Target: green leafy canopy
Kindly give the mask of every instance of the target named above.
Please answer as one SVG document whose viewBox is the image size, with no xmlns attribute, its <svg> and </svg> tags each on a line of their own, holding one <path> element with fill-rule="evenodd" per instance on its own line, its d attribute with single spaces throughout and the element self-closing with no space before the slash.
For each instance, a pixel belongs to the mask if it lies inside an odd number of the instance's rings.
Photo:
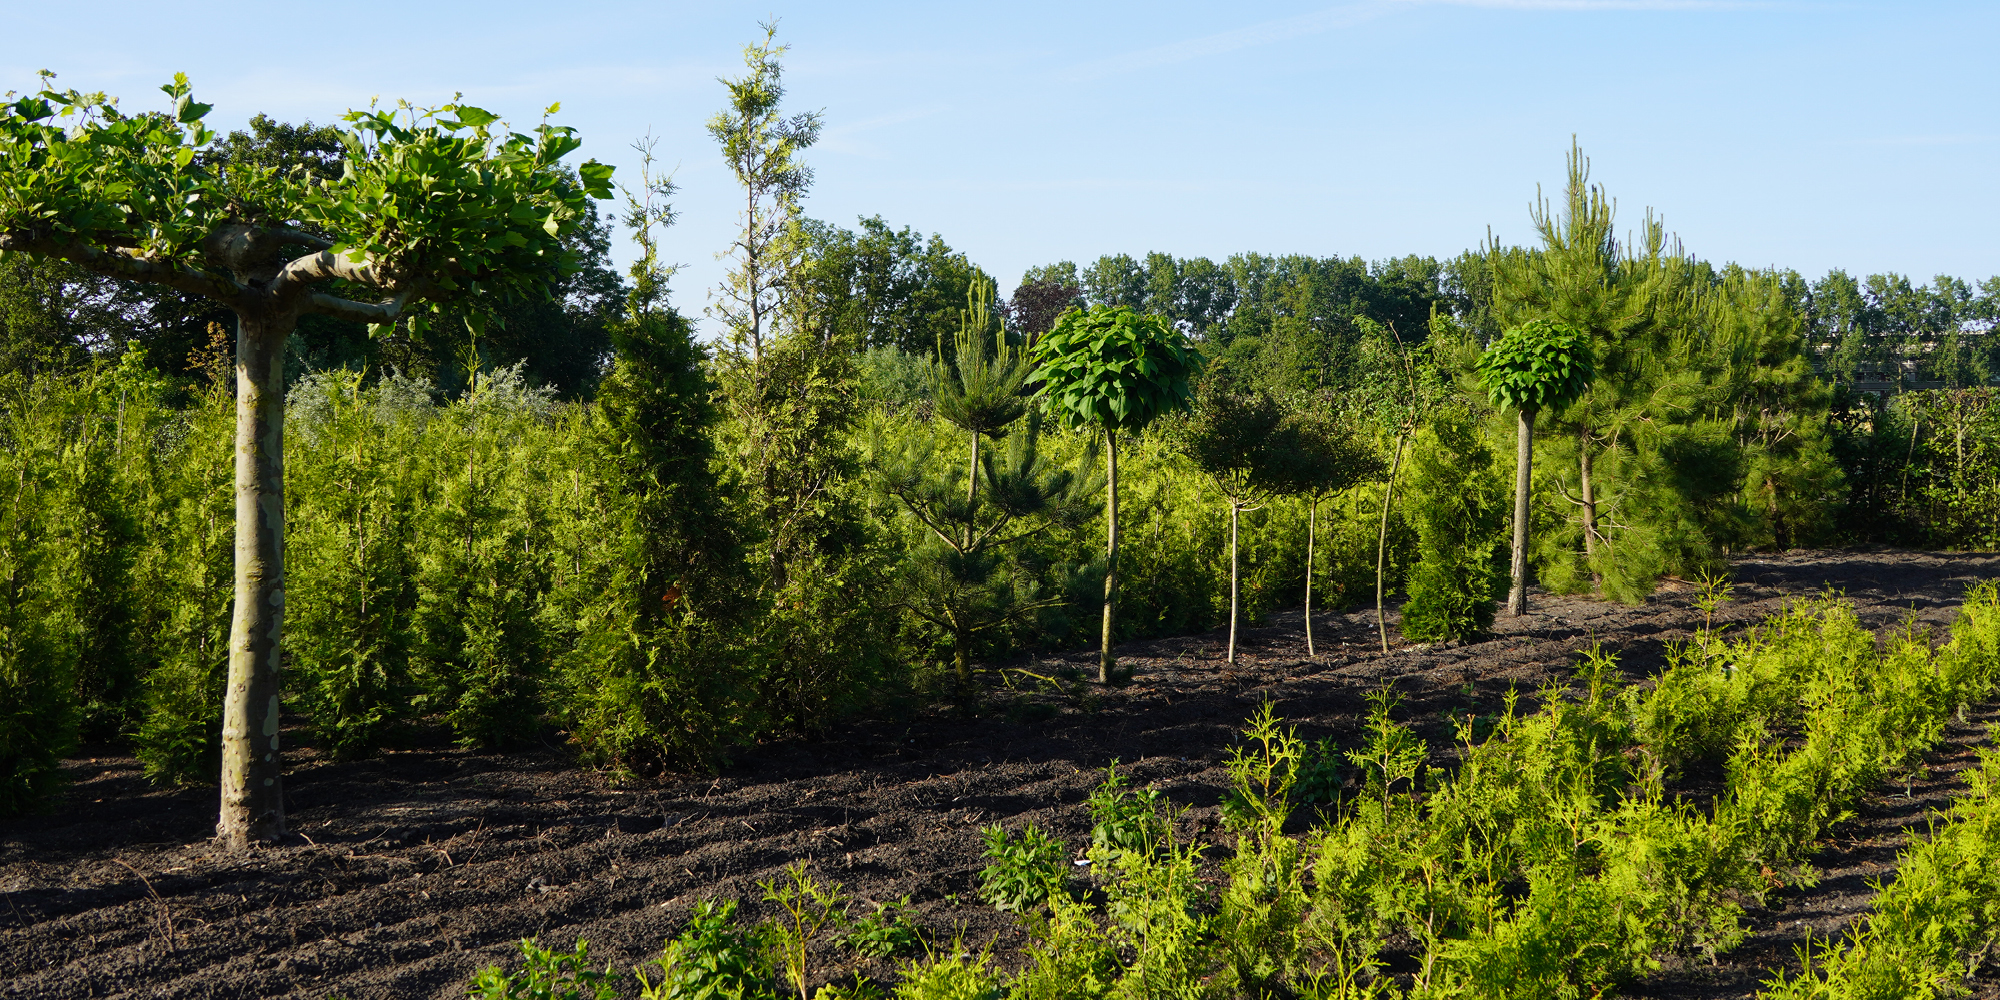
<svg viewBox="0 0 2000 1000">
<path fill-rule="evenodd" d="M 1050 401 L 1060 421 L 1069 426 L 1136 431 L 1167 411 L 1187 408 L 1192 398 L 1188 380 L 1203 360 L 1181 332 L 1158 316 L 1138 313 L 1128 306 L 1096 306 L 1066 311 L 1032 349 L 1038 366 L 1032 380 L 1041 384 L 1040 395 Z"/>
<path fill-rule="evenodd" d="M 1581 396 L 1594 376 L 1592 346 L 1588 335 L 1568 325 L 1538 318 L 1509 330 L 1489 345 L 1478 361 L 1477 371 L 1495 406 L 1531 412 L 1563 406 Z"/>
<path fill-rule="evenodd" d="M 347 113 L 342 171 L 337 180 L 204 155 L 217 136 L 201 122 L 211 106 L 194 102 L 184 73 L 161 88 L 172 100 L 171 111 L 124 116 L 105 95 L 43 89 L 0 106 L 0 250 L 28 250 L 94 263 L 128 277 L 161 281 L 227 301 L 244 289 L 223 277 L 217 238 L 232 227 L 255 227 L 264 243 L 260 259 L 331 252 L 327 290 L 337 296 L 394 297 L 398 307 L 509 298 L 540 292 L 547 278 L 574 268 L 558 242 L 589 209 L 587 198 L 610 198 L 612 167 L 589 160 L 569 174 L 558 162 L 581 145 L 572 128 L 542 123 L 527 133 L 508 131 L 493 112 L 459 103 L 424 109 L 405 103 Z"/>
</svg>

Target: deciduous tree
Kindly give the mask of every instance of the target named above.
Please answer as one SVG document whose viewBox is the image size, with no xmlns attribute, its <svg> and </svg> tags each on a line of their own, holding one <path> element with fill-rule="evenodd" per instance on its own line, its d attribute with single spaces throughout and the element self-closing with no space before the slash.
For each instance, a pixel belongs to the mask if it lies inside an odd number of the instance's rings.
<svg viewBox="0 0 2000 1000">
<path fill-rule="evenodd" d="M 219 302 L 237 315 L 236 588 L 225 710 L 219 838 L 236 849 L 285 834 L 279 749 L 279 666 L 284 600 L 283 363 L 286 340 L 302 316 L 320 314 L 369 324 L 378 333 L 405 319 L 421 332 L 437 310 L 459 309 L 477 318 L 499 303 L 538 296 L 567 267 L 559 241 L 588 209 L 588 197 L 609 197 L 610 167 L 587 161 L 573 180 L 557 163 L 581 144 L 570 128 L 543 123 L 525 133 L 510 130 L 492 113 L 459 102 L 429 109 L 404 104 L 349 113 L 342 135 L 342 172 L 336 181 L 254 164 L 207 162 L 201 155 L 215 139 L 184 75 L 162 88 L 172 103 L 166 112 L 126 116 L 102 95 L 43 87 L 0 110 L 0 250 L 60 259 L 111 277 L 158 284 Z"/>
<path fill-rule="evenodd" d="M 1127 306 L 1097 306 L 1067 311 L 1037 343 L 1032 355 L 1038 366 L 1033 378 L 1059 419 L 1070 426 L 1101 431 L 1105 440 L 1107 551 L 1099 677 L 1100 683 L 1111 683 L 1114 665 L 1113 629 L 1118 547 L 1117 434 L 1139 432 L 1167 411 L 1186 409 L 1192 397 L 1188 381 L 1202 359 L 1182 334 L 1159 317 L 1139 314 Z"/>
<path fill-rule="evenodd" d="M 1478 363 L 1478 371 L 1496 407 L 1515 409 L 1518 417 L 1516 489 L 1514 511 L 1509 614 L 1519 616 L 1525 612 L 1529 505 L 1532 474 L 1533 426 L 1537 413 L 1569 404 L 1586 390 L 1594 373 L 1590 338 L 1574 328 L 1547 320 L 1535 320 L 1508 331 L 1486 349 Z"/>
<path fill-rule="evenodd" d="M 1238 561 L 1240 517 L 1244 510 L 1256 509 L 1283 487 L 1284 467 L 1290 456 L 1290 443 L 1282 439 L 1283 413 L 1268 392 L 1244 384 L 1226 364 L 1210 364 L 1197 383 L 1192 414 L 1180 431 L 1187 456 L 1207 475 L 1224 500 L 1229 516 L 1230 629 L 1226 662 L 1235 664 L 1240 582 Z"/>
</svg>

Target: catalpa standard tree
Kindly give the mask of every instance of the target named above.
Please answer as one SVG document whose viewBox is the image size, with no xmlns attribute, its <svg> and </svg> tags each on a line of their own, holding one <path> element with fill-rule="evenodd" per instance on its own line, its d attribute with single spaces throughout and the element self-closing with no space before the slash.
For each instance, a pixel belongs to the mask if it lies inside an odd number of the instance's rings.
<svg viewBox="0 0 2000 1000">
<path fill-rule="evenodd" d="M 211 106 L 194 102 L 184 74 L 162 89 L 172 101 L 170 111 L 126 116 L 102 95 L 54 90 L 44 73 L 40 92 L 5 104 L 0 121 L 0 252 L 56 257 L 117 278 L 159 284 L 220 302 L 236 313 L 235 590 L 224 713 L 219 838 L 232 849 L 275 839 L 286 832 L 280 784 L 280 646 L 284 602 L 283 363 L 285 345 L 301 314 L 315 313 L 367 324 L 378 335 L 405 321 L 419 334 L 440 311 L 463 317 L 475 336 L 491 308 L 509 300 L 547 295 L 548 282 L 572 266 L 559 242 L 591 208 L 588 198 L 609 198 L 612 168 L 590 160 L 569 173 L 558 162 L 581 145 L 571 129 L 543 123 L 527 134 L 508 131 L 493 113 L 461 104 L 349 112 L 343 171 L 335 181 L 203 156 L 216 134 L 201 124 Z"/>
</svg>

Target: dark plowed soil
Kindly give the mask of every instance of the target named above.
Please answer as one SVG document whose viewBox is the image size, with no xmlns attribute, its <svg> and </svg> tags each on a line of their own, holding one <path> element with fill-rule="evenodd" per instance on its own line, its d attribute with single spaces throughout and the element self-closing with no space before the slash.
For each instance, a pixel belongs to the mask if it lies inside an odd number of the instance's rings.
<svg viewBox="0 0 2000 1000">
<path fill-rule="evenodd" d="M 1669 586 L 1640 607 L 1536 594 L 1531 616 L 1503 620 L 1490 640 L 1445 648 L 1403 646 L 1380 654 L 1372 611 L 1315 615 L 1319 659 L 1308 659 L 1296 610 L 1248 632 L 1234 669 L 1223 662 L 1221 633 L 1128 645 L 1120 651 L 1135 681 L 1112 690 L 1009 673 L 1023 693 L 1001 690 L 977 719 L 945 711 L 853 725 L 824 740 L 750 747 L 719 775 L 623 785 L 571 765 L 559 750 L 516 755 L 469 753 L 441 743 L 347 764 L 296 751 L 287 787 L 296 842 L 237 858 L 211 850 L 214 790 L 156 791 L 145 784 L 133 759 L 100 751 L 70 763 L 74 785 L 52 815 L 0 822 L 0 997 L 301 997 L 404 998 L 459 996 L 482 965 L 513 962 L 519 937 L 563 946 L 585 937 L 595 958 L 626 969 L 656 956 L 698 899 L 759 899 L 758 883 L 800 858 L 862 900 L 908 897 L 931 935 L 994 943 L 1003 960 L 1022 937 L 1013 921 L 974 901 L 980 825 L 1034 823 L 1079 846 L 1087 829 L 1082 801 L 1115 757 L 1136 783 L 1152 782 L 1190 810 L 1183 823 L 1212 839 L 1224 755 L 1240 722 L 1266 697 L 1308 737 L 1353 738 L 1367 692 L 1392 683 L 1434 747 L 1449 746 L 1448 712 L 1493 710 L 1507 691 L 1566 677 L 1577 650 L 1601 641 L 1634 677 L 1658 670 L 1666 643 L 1688 637 L 1698 620 L 1685 587 Z M 1823 849 L 1819 887 L 1787 892 L 1748 918 L 1755 936 L 1718 966 L 1667 969 L 1642 992 L 1655 997 L 1746 997 L 1806 933 L 1832 933 L 1868 905 L 1870 879 L 1889 878 L 1904 828 L 1947 801 L 1984 731 L 1974 717 L 1938 753 L 1929 779 L 1881 793 Z M 1892 552 L 1800 552 L 1738 560 L 1735 598 L 1717 618 L 1745 624 L 1828 587 L 1845 592 L 1873 628 L 1911 618 L 1943 630 L 1969 583 L 2000 576 L 2000 557 Z M 1024 664 L 1025 670 L 1060 680 L 1064 662 Z M 829 952 L 823 980 L 852 971 Z"/>
</svg>

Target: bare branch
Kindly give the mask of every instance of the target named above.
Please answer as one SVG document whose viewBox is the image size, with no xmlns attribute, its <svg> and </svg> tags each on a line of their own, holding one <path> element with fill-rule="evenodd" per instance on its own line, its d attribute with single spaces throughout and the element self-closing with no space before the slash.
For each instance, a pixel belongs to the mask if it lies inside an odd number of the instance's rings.
<svg viewBox="0 0 2000 1000">
<path fill-rule="evenodd" d="M 195 270 L 170 262 L 151 260 L 120 250 L 107 250 L 87 244 L 66 242 L 19 232 L 0 232 L 0 251 L 24 252 L 65 260 L 97 273 L 123 279 L 167 286 L 177 290 L 206 297 L 231 307 L 237 304 L 246 289 L 231 278 Z"/>
<path fill-rule="evenodd" d="M 323 293 L 313 293 L 306 302 L 308 311 L 348 321 L 370 324 L 387 324 L 395 322 L 402 314 L 413 294 L 414 288 L 406 288 L 387 301 L 376 303 L 359 302 Z"/>
<path fill-rule="evenodd" d="M 342 280 L 357 284 L 379 287 L 389 287 L 393 282 L 370 259 L 357 263 L 327 249 L 317 253 L 295 259 L 285 265 L 271 284 L 272 294 L 281 297 L 299 287 L 331 280 Z"/>
</svg>

